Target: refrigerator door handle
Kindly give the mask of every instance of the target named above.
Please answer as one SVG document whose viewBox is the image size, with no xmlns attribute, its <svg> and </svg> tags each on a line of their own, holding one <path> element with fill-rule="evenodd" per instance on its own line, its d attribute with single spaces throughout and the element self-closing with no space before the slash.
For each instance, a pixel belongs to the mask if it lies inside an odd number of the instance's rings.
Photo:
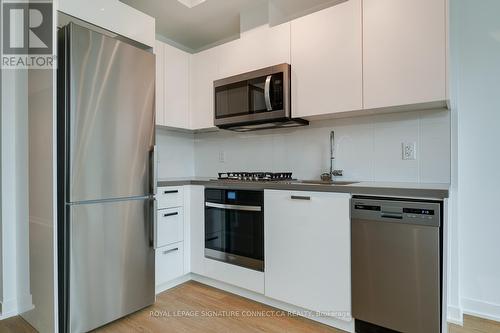
<svg viewBox="0 0 500 333">
<path fill-rule="evenodd" d="M 157 180 L 156 182 L 157 174 L 157 156 L 156 145 L 153 145 L 150 151 L 150 190 L 152 195 L 156 195 L 157 191 Z"/>
<path fill-rule="evenodd" d="M 156 239 L 157 219 L 157 202 L 156 198 L 152 198 L 151 203 L 151 213 L 152 215 L 150 229 L 150 245 L 152 248 L 156 248 L 157 241 Z"/>
</svg>

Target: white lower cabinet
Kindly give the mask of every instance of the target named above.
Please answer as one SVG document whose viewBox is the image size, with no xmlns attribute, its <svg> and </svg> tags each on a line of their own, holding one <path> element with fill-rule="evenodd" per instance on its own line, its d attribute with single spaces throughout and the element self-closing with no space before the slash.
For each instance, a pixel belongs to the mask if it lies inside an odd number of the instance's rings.
<svg viewBox="0 0 500 333">
<path fill-rule="evenodd" d="M 158 206 L 155 233 L 155 283 L 157 292 L 163 291 L 180 282 L 174 280 L 189 272 L 189 221 L 185 222 L 184 219 L 185 206 L 189 213 L 189 201 L 185 201 L 184 192 L 185 188 L 181 186 L 174 187 L 159 187 L 157 196 Z M 184 245 L 188 248 L 186 258 L 184 254 Z M 187 219 L 190 218 L 188 213 Z"/>
<path fill-rule="evenodd" d="M 265 296 L 303 308 L 346 320 L 351 320 L 350 245 L 350 194 L 313 192 L 265 190 Z"/>
<path fill-rule="evenodd" d="M 172 187 L 159 187 L 158 190 L 157 197 L 158 205 L 158 209 L 171 208 L 176 207 L 180 207 L 184 205 L 184 188 L 181 186 L 176 186 Z"/>
<path fill-rule="evenodd" d="M 183 207 L 175 207 L 177 208 L 165 209 L 157 210 L 157 247 L 160 247 L 174 243 L 179 242 L 183 240 L 184 226 L 184 220 Z"/>
<path fill-rule="evenodd" d="M 156 268 L 155 277 L 155 284 L 157 287 L 169 282 L 177 278 L 182 276 L 184 273 L 184 253 L 183 242 L 179 242 L 156 249 L 155 256 L 155 264 Z"/>
</svg>

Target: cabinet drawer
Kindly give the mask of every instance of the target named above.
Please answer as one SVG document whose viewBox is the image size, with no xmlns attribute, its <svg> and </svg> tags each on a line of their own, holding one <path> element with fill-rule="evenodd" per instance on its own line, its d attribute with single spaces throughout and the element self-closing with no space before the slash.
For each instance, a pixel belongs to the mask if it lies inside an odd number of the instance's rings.
<svg viewBox="0 0 500 333">
<path fill-rule="evenodd" d="M 178 208 L 162 209 L 157 211 L 157 218 L 156 241 L 156 247 L 160 247 L 178 242 L 183 241 L 183 207 L 176 207 Z"/>
<path fill-rule="evenodd" d="M 183 275 L 183 242 L 179 242 L 171 245 L 156 249 L 155 256 L 155 285 L 158 286 L 168 282 Z"/>
<path fill-rule="evenodd" d="M 183 206 L 183 187 L 159 187 L 157 197 L 158 205 L 158 209 L 170 208 L 179 207 Z"/>
</svg>

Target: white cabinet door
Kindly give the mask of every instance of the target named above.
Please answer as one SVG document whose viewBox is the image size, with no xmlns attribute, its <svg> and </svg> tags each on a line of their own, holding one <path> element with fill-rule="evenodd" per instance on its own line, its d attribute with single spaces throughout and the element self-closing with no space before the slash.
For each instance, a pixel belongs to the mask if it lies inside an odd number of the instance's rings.
<svg viewBox="0 0 500 333">
<path fill-rule="evenodd" d="M 156 113 L 156 125 L 163 125 L 164 121 L 164 60 L 165 62 L 164 53 L 164 45 L 162 42 L 156 41 L 154 49 L 155 54 L 156 58 L 156 87 L 155 91 Z"/>
<path fill-rule="evenodd" d="M 205 203 L 204 186 L 192 185 L 190 188 L 190 216 L 189 220 L 190 226 L 190 261 L 191 271 L 197 274 L 204 275 L 205 272 L 204 267 L 204 257 L 205 235 L 204 229 L 205 220 L 204 222 Z"/>
<path fill-rule="evenodd" d="M 292 21 L 291 26 L 292 114 L 292 115 L 298 117 L 328 114 L 362 109 L 362 17 L 361 0 L 351 0 Z"/>
<path fill-rule="evenodd" d="M 157 287 L 183 275 L 184 270 L 183 267 L 184 262 L 183 259 L 184 254 L 183 243 L 182 242 L 170 245 L 155 250 L 155 284 Z"/>
<path fill-rule="evenodd" d="M 302 192 L 265 190 L 265 295 L 272 298 L 310 310 L 329 313 L 336 312 L 333 316 L 348 320 L 342 313 L 350 317 L 351 307 L 350 258 L 350 195 L 341 193 Z"/>
<path fill-rule="evenodd" d="M 242 33 L 239 39 L 219 46 L 219 71 L 218 78 L 222 78 L 243 73 L 250 71 L 283 63 L 290 63 L 290 23 L 286 23 L 272 27 L 264 25 Z"/>
<path fill-rule="evenodd" d="M 160 247 L 183 241 L 184 235 L 184 220 L 183 207 L 178 207 L 176 208 L 166 209 L 162 209 L 157 211 L 157 238 L 156 236 L 157 243 L 156 247 Z"/>
<path fill-rule="evenodd" d="M 189 67 L 190 55 L 185 52 L 167 44 L 164 44 L 165 55 L 164 72 L 164 92 L 165 96 L 164 103 L 164 126 L 189 129 Z"/>
<path fill-rule="evenodd" d="M 217 79 L 218 71 L 218 48 L 214 48 L 193 55 L 191 59 L 190 74 L 190 126 L 193 130 L 210 128 L 214 127 L 214 94 L 213 81 Z"/>
<path fill-rule="evenodd" d="M 363 0 L 363 62 L 364 84 L 364 109 L 429 102 L 442 101 L 446 100 L 446 25 L 445 0 Z"/>
<path fill-rule="evenodd" d="M 184 205 L 184 188 L 181 186 L 170 186 L 168 187 L 160 187 L 157 189 L 157 193 L 158 209 L 172 208 L 176 207 L 180 207 Z"/>
</svg>

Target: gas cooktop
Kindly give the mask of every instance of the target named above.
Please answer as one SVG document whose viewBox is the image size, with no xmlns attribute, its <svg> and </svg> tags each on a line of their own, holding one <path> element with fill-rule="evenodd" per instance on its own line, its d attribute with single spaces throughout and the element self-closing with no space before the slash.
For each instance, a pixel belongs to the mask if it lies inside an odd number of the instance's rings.
<svg viewBox="0 0 500 333">
<path fill-rule="evenodd" d="M 266 182 L 289 181 L 294 180 L 291 172 L 228 172 L 224 173 L 218 173 L 218 180 L 237 181 L 248 181 L 252 182 L 253 181 L 257 182 L 262 181 Z"/>
</svg>

